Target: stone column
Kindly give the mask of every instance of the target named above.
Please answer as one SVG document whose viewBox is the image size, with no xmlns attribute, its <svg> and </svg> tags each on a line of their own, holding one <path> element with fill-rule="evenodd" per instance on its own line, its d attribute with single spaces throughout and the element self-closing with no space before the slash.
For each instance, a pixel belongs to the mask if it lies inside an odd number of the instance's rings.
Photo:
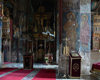
<svg viewBox="0 0 100 80">
<path fill-rule="evenodd" d="M 80 49 L 80 54 L 82 58 L 82 70 L 81 68 L 82 72 L 81 70 L 82 74 L 89 74 L 90 68 L 90 57 L 91 43 L 91 0 L 80 0 L 80 47 L 79 51 Z"/>
<path fill-rule="evenodd" d="M 57 36 L 56 39 L 57 39 L 56 42 L 57 49 L 56 50 L 56 62 L 58 65 L 59 61 L 58 62 L 59 58 L 59 14 L 57 12 L 57 21 L 58 19 L 57 24 L 57 28 L 55 29 L 57 29 L 56 33 L 57 31 L 56 36 Z"/>
<path fill-rule="evenodd" d="M 60 54 L 59 59 L 59 73 L 65 74 L 64 75 L 64 76 L 68 74 L 69 70 L 68 72 L 69 68 L 68 70 L 69 65 L 68 67 L 69 63 L 69 49 L 70 51 L 75 50 L 75 51 L 79 50 L 79 40 L 80 40 L 79 36 L 80 32 L 79 34 L 80 30 L 80 22 L 79 24 L 80 20 L 80 0 L 62 0 L 62 14 L 59 16 L 62 16 L 62 19 L 60 24 L 62 24 L 61 27 L 61 30 L 60 28 L 58 29 L 63 31 L 58 31 L 61 32 L 61 36 L 60 34 L 61 38 L 60 46 L 59 49 L 60 47 L 59 56 Z"/>
<path fill-rule="evenodd" d="M 0 66 L 1 68 L 3 62 L 2 55 L 2 51 L 1 53 L 2 49 L 2 22 L 3 10 L 3 2 L 0 0 Z"/>
</svg>

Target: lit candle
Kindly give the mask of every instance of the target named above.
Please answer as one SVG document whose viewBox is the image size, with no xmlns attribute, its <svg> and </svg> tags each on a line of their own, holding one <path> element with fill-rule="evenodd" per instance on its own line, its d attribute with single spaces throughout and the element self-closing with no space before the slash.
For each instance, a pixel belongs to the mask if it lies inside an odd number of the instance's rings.
<svg viewBox="0 0 100 80">
<path fill-rule="evenodd" d="M 69 48 L 70 47 L 66 46 L 66 55 L 69 56 Z"/>
<path fill-rule="evenodd" d="M 65 54 L 65 46 L 63 49 L 63 54 Z"/>
</svg>

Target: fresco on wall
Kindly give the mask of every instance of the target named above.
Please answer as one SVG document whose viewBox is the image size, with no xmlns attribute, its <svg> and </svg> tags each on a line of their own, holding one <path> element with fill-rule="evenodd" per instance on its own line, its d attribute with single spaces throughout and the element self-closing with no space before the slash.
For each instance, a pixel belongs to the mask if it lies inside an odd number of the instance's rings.
<svg viewBox="0 0 100 80">
<path fill-rule="evenodd" d="M 1 43 L 2 31 L 2 22 L 0 20 L 0 52 L 1 50 Z"/>
<path fill-rule="evenodd" d="M 1 58 L 2 60 L 1 55 L 1 51 L 2 43 L 1 40 L 2 42 L 1 36 L 2 38 L 2 10 L 3 12 L 2 7 L 3 7 L 2 4 L 3 4 L 0 0 L 0 67 L 2 62 Z"/>
<path fill-rule="evenodd" d="M 90 4 L 86 3 L 88 4 L 82 5 L 80 7 L 80 13 L 89 13 L 91 11 Z"/>
<path fill-rule="evenodd" d="M 1 52 L 1 48 L 2 44 L 1 43 L 2 39 L 1 41 L 2 33 L 2 12 L 3 10 L 2 9 L 3 5 L 2 7 L 3 4 L 0 0 L 0 50 Z"/>
<path fill-rule="evenodd" d="M 91 3 L 91 10 L 94 11 L 98 9 L 99 5 L 99 0 L 92 0 Z"/>
<path fill-rule="evenodd" d="M 0 29 L 0 40 L 2 36 L 2 29 Z"/>
<path fill-rule="evenodd" d="M 2 21 L 0 21 L 0 30 L 2 27 Z"/>
<path fill-rule="evenodd" d="M 77 41 L 78 41 L 79 33 L 79 20 L 78 16 L 79 18 L 79 13 L 78 12 L 70 11 L 63 14 L 63 28 L 62 39 L 66 39 L 67 37 L 67 45 L 71 48 L 69 49 L 76 50 L 76 48 L 78 48 Z M 76 46 L 77 44 L 77 47 Z"/>
<path fill-rule="evenodd" d="M 79 39 L 80 35 L 79 37 L 80 32 L 80 28 L 79 24 L 80 18 L 80 0 L 63 0 L 63 5 L 62 3 L 63 8 L 62 19 L 62 45 L 60 47 L 60 53 L 63 53 L 63 55 L 60 55 L 59 60 L 59 62 L 60 60 L 59 65 L 60 63 L 59 68 L 60 66 L 59 70 L 62 74 L 63 72 L 65 76 L 67 74 L 65 73 L 69 73 L 67 72 L 66 72 L 68 68 L 68 65 L 66 65 L 68 62 L 68 57 L 65 56 L 69 56 L 70 51 L 75 50 L 73 51 L 77 51 L 79 48 Z"/>
<path fill-rule="evenodd" d="M 82 52 L 89 52 L 90 50 L 90 45 L 91 41 L 90 43 L 91 39 L 90 41 L 91 37 L 91 20 L 90 22 L 91 18 L 90 14 L 81 14 L 81 18 L 80 29 L 80 44 L 81 44 L 80 48 Z"/>
<path fill-rule="evenodd" d="M 0 17 L 0 52 L 1 50 L 1 43 L 2 39 L 1 41 L 2 33 L 2 17 Z M 1 4 L 0 3 L 0 5 L 1 5 Z M 0 7 L 0 9 L 1 9 L 1 8 Z"/>
<path fill-rule="evenodd" d="M 80 25 L 79 27 L 80 21 L 80 1 L 78 0 L 73 0 L 75 1 L 71 0 L 63 0 L 63 21 L 61 22 L 63 22 L 62 37 L 62 44 L 65 48 L 66 45 L 69 46 L 70 51 L 71 50 L 75 50 L 76 51 L 77 50 L 78 52 L 79 48 L 79 43 L 80 29 Z"/>
<path fill-rule="evenodd" d="M 69 10 L 79 10 L 80 8 L 80 0 L 63 0 L 63 11 L 65 11 L 65 12 Z"/>
<path fill-rule="evenodd" d="M 0 17 L 2 17 L 3 13 L 2 7 L 3 8 L 2 4 L 4 3 L 0 2 Z"/>
<path fill-rule="evenodd" d="M 0 52 L 1 50 L 1 38 L 0 40 Z"/>
</svg>

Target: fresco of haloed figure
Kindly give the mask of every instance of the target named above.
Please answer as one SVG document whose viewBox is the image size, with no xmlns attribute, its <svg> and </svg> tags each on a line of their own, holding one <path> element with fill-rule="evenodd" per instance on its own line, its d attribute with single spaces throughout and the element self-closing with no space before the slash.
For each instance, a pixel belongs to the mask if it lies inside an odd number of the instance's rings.
<svg viewBox="0 0 100 80">
<path fill-rule="evenodd" d="M 82 46 L 87 47 L 88 47 L 89 39 L 89 29 L 88 16 L 84 14 L 84 15 L 81 16 L 81 21 L 80 34 L 80 39 Z"/>
<path fill-rule="evenodd" d="M 67 21 L 66 22 L 64 25 L 64 30 L 66 33 L 66 38 L 68 39 L 67 43 L 69 47 L 71 50 L 75 50 L 76 45 L 77 35 L 76 28 L 78 27 L 78 23 L 77 23 L 75 14 L 72 12 L 68 12 L 70 13 L 66 14 Z"/>
</svg>

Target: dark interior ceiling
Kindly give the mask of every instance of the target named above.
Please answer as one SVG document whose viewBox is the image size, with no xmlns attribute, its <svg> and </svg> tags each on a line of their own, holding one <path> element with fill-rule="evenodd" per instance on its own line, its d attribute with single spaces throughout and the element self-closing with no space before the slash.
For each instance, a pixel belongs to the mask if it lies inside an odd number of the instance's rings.
<svg viewBox="0 0 100 80">
<path fill-rule="evenodd" d="M 33 8 L 35 9 L 35 12 L 37 10 L 39 6 L 44 6 L 46 9 L 46 11 L 50 11 L 57 7 L 57 0 L 31 0 Z"/>
</svg>

